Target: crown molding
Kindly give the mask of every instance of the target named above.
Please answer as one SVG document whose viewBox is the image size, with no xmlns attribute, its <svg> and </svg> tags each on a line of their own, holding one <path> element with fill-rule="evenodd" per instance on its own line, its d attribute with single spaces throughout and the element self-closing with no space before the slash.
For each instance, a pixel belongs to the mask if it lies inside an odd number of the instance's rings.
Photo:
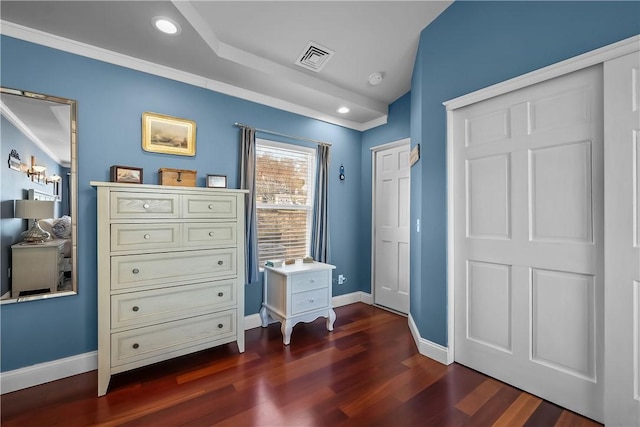
<svg viewBox="0 0 640 427">
<path fill-rule="evenodd" d="M 39 148 L 48 156 L 57 163 L 64 166 L 63 162 L 34 132 L 2 101 L 0 99 L 0 111 L 10 123 Z"/>
<path fill-rule="evenodd" d="M 96 60 L 177 81 L 245 100 L 296 114 L 358 131 L 364 131 L 380 125 L 386 123 L 388 114 L 366 123 L 360 123 L 335 117 L 310 108 L 281 99 L 245 89 L 232 85 L 162 65 L 55 35 L 0 19 L 0 34 Z"/>
</svg>

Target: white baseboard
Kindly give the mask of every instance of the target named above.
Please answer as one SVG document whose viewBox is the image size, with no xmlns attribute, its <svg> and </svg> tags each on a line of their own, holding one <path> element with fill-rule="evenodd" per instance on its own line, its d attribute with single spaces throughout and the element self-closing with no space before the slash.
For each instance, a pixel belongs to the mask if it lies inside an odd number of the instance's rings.
<svg viewBox="0 0 640 427">
<path fill-rule="evenodd" d="M 244 329 L 247 330 L 259 327 L 261 327 L 262 324 L 261 319 L 259 313 L 255 313 L 247 316 L 245 316 L 244 323 Z"/>
<path fill-rule="evenodd" d="M 0 394 L 4 394 L 87 372 L 97 369 L 97 351 L 86 353 L 5 372 L 0 373 Z M 370 294 L 359 291 L 352 293 L 333 297 L 332 301 L 333 307 L 338 307 L 358 302 L 362 302 L 367 304 L 371 304 L 372 299 Z M 245 317 L 245 330 L 256 328 L 261 326 L 261 320 L 259 314 L 255 313 Z"/>
<path fill-rule="evenodd" d="M 0 373 L 0 394 L 3 394 L 68 377 L 97 369 L 97 351 L 86 353 L 22 368 Z"/>
<path fill-rule="evenodd" d="M 418 329 L 410 313 L 408 319 L 409 327 L 419 352 L 421 354 L 447 366 L 453 362 L 449 357 L 449 349 L 438 344 L 425 339 L 421 337 Z"/>
<path fill-rule="evenodd" d="M 351 293 L 332 297 L 332 303 L 333 307 L 339 307 L 355 303 L 360 302 L 370 305 L 373 303 L 372 296 L 371 294 L 360 291 Z"/>
</svg>

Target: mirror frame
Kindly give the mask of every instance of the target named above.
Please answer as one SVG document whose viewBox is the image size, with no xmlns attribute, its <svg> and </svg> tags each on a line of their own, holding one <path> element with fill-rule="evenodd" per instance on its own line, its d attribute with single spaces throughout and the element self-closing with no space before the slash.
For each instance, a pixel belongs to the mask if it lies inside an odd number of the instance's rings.
<svg viewBox="0 0 640 427">
<path fill-rule="evenodd" d="M 78 290 L 77 237 L 77 205 L 78 201 L 77 172 L 77 101 L 70 99 L 28 91 L 4 87 L 0 86 L 0 93 L 10 95 L 26 97 L 33 99 L 53 102 L 70 106 L 70 149 L 71 159 L 69 183 L 71 202 L 70 206 L 71 226 L 71 257 L 72 269 L 71 273 L 72 287 L 72 291 L 56 292 L 9 299 L 0 301 L 2 305 L 9 303 L 13 303 L 47 299 L 66 296 L 77 295 Z"/>
</svg>

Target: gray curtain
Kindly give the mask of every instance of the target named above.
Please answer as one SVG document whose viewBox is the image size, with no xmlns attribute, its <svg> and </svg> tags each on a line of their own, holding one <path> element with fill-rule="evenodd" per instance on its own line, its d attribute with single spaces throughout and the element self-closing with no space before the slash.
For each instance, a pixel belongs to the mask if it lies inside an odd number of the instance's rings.
<svg viewBox="0 0 640 427">
<path fill-rule="evenodd" d="M 328 205 L 328 183 L 330 146 L 322 144 L 317 147 L 317 175 L 314 202 L 314 214 L 311 241 L 311 255 L 316 261 L 330 263 L 329 240 Z"/>
<path fill-rule="evenodd" d="M 241 189 L 249 190 L 249 193 L 245 195 L 245 225 L 246 245 L 245 249 L 246 271 L 246 282 L 251 283 L 256 282 L 259 276 L 258 261 L 257 227 L 256 214 L 256 189 L 255 176 L 256 154 L 255 129 L 249 128 L 242 128 L 241 176 Z"/>
</svg>

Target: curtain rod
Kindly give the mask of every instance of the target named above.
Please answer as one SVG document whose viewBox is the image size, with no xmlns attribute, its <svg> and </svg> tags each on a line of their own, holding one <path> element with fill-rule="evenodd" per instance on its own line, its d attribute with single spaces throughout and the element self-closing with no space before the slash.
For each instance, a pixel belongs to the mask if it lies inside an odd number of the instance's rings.
<svg viewBox="0 0 640 427">
<path fill-rule="evenodd" d="M 260 132 L 292 139 L 300 140 L 309 142 L 321 145 L 330 146 L 333 144 L 313 139 L 302 137 L 289 135 L 273 131 L 258 128 L 254 128 L 243 123 L 235 122 L 234 125 L 238 127 L 253 129 L 257 132 Z"/>
</svg>

